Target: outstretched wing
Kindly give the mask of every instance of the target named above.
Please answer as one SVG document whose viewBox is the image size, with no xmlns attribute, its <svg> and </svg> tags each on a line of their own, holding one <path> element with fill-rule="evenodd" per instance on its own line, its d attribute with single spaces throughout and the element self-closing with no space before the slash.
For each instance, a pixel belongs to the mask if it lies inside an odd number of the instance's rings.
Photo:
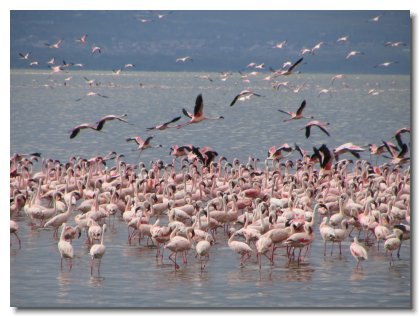
<svg viewBox="0 0 420 317">
<path fill-rule="evenodd" d="M 201 94 L 199 94 L 196 99 L 196 101 L 194 109 L 194 116 L 199 116 L 203 114 L 203 108 L 204 104 L 203 103 L 203 99 Z"/>
<path fill-rule="evenodd" d="M 175 118 L 170 121 L 169 121 L 165 123 L 163 124 L 165 125 L 169 125 L 167 124 L 173 123 L 179 120 L 180 120 L 181 116 L 179 116 Z"/>
<path fill-rule="evenodd" d="M 303 58 L 302 56 L 298 61 L 297 61 L 291 66 L 290 67 L 288 70 L 288 72 L 291 72 L 298 64 L 302 62 Z"/>
<path fill-rule="evenodd" d="M 301 115 L 306 105 L 306 100 L 304 100 L 301 104 L 297 111 L 297 115 Z"/>
<path fill-rule="evenodd" d="M 230 104 L 230 106 L 233 106 L 236 102 L 240 96 L 240 94 L 236 95 L 235 97 Z"/>
<path fill-rule="evenodd" d="M 182 111 L 184 115 L 190 118 L 192 118 L 192 115 L 184 108 L 183 107 Z"/>
</svg>

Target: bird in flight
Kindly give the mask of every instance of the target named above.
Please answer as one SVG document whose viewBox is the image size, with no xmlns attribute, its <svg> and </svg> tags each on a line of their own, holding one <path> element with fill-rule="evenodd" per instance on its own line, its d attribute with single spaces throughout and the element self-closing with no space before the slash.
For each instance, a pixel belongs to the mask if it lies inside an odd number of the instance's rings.
<svg viewBox="0 0 420 317">
<path fill-rule="evenodd" d="M 29 53 L 19 53 L 20 59 L 28 60 L 29 56 L 31 53 L 32 52 L 27 52 Z"/>
<path fill-rule="evenodd" d="M 87 42 L 87 36 L 89 35 L 85 34 L 83 36 L 78 39 L 76 39 L 76 42 L 78 42 L 85 45 Z"/>
<path fill-rule="evenodd" d="M 164 130 L 168 128 L 175 128 L 175 126 L 170 126 L 168 125 L 177 121 L 182 117 L 180 116 L 177 117 L 169 121 L 162 124 L 160 124 L 154 127 L 148 128 L 146 129 L 149 130 Z"/>
<path fill-rule="evenodd" d="M 301 119 L 303 118 L 314 119 L 314 117 L 313 116 L 309 117 L 306 117 L 302 115 L 304 109 L 306 105 L 306 100 L 303 100 L 303 101 L 298 109 L 296 113 L 294 112 L 285 111 L 280 109 L 278 109 L 278 111 L 289 115 L 291 117 L 288 119 L 283 120 L 283 122 L 287 122 L 288 121 Z"/>
<path fill-rule="evenodd" d="M 135 65 L 130 63 L 129 64 L 125 64 L 124 67 L 125 68 L 131 68 L 135 67 Z"/>
<path fill-rule="evenodd" d="M 274 72 L 274 77 L 280 76 L 284 75 L 283 76 L 291 75 L 294 68 L 296 67 L 302 62 L 303 58 L 302 56 L 299 60 L 298 60 L 292 65 L 287 69 L 285 70 L 278 70 Z"/>
<path fill-rule="evenodd" d="M 335 41 L 338 43 L 344 43 L 348 41 L 349 36 L 344 36 L 339 38 Z"/>
<path fill-rule="evenodd" d="M 277 148 L 274 146 L 273 146 L 268 150 L 267 159 L 281 159 L 287 157 L 282 155 L 282 151 L 287 152 L 292 152 L 293 148 L 291 147 L 286 143 L 285 143 L 278 148 Z"/>
<path fill-rule="evenodd" d="M 278 43 L 273 46 L 272 48 L 277 48 L 281 49 L 285 47 L 287 43 L 287 40 L 285 40 L 283 41 Z"/>
<path fill-rule="evenodd" d="M 153 138 L 153 136 L 150 136 L 145 140 L 138 136 L 134 137 L 130 137 L 125 140 L 128 142 L 133 141 L 137 143 L 138 147 L 139 152 L 140 150 L 139 156 L 140 158 L 141 153 L 146 149 L 151 148 L 155 148 L 162 147 L 162 145 L 152 146 L 150 143 L 150 142 Z"/>
<path fill-rule="evenodd" d="M 76 126 L 71 130 L 69 131 L 70 135 L 70 139 L 72 139 L 76 137 L 79 133 L 81 130 L 86 129 L 91 129 L 97 131 L 98 131 L 96 126 L 87 123 L 83 123 Z"/>
<path fill-rule="evenodd" d="M 93 46 L 91 50 L 92 55 L 93 54 L 97 53 L 101 54 L 101 48 L 97 46 Z"/>
<path fill-rule="evenodd" d="M 176 59 L 176 63 L 189 61 L 193 61 L 193 59 L 189 56 L 184 56 L 186 57 L 181 57 Z"/>
<path fill-rule="evenodd" d="M 317 43 L 311 50 L 311 54 L 314 55 L 316 50 L 320 49 L 321 47 L 324 43 L 325 42 L 320 41 L 322 42 Z"/>
<path fill-rule="evenodd" d="M 331 78 L 330 86 L 331 86 L 333 85 L 335 80 L 336 80 L 344 78 L 344 74 L 338 74 L 334 76 Z"/>
<path fill-rule="evenodd" d="M 384 15 L 382 14 L 379 15 L 374 17 L 368 20 L 368 22 L 379 22 L 380 18 Z"/>
<path fill-rule="evenodd" d="M 388 62 L 385 62 L 374 66 L 375 68 L 382 67 L 387 67 L 393 64 L 395 64 L 399 62 L 397 61 L 392 61 Z"/>
<path fill-rule="evenodd" d="M 236 95 L 232 101 L 231 100 L 230 106 L 233 106 L 239 99 L 240 101 L 249 99 L 252 95 L 253 96 L 261 97 L 261 95 L 255 93 L 250 90 L 247 90 L 249 89 L 241 91 L 238 95 Z"/>
<path fill-rule="evenodd" d="M 61 44 L 63 43 L 63 39 L 58 40 L 56 43 L 52 44 L 46 43 L 44 44 L 50 48 L 54 48 L 56 49 L 60 48 Z"/>
<path fill-rule="evenodd" d="M 213 120 L 224 119 L 224 117 L 223 116 L 215 117 L 208 117 L 204 116 L 203 109 L 204 111 L 204 106 L 203 99 L 201 94 L 199 94 L 196 99 L 194 110 L 193 114 L 188 113 L 185 109 L 184 107 L 182 110 L 183 114 L 190 118 L 191 118 L 191 120 L 182 124 L 176 126 L 177 129 L 181 128 L 190 124 L 193 124 L 198 123 L 205 120 Z"/>
<path fill-rule="evenodd" d="M 95 123 L 97 124 L 96 129 L 99 131 L 103 128 L 104 124 L 108 121 L 114 120 L 118 120 L 122 122 L 128 123 L 129 122 L 122 117 L 127 117 L 127 114 L 124 114 L 120 116 L 114 115 L 108 115 L 104 116 L 98 121 Z"/>
<path fill-rule="evenodd" d="M 306 130 L 305 133 L 306 138 L 309 138 L 310 134 L 310 130 L 312 126 L 316 126 L 329 136 L 330 136 L 329 132 L 326 130 L 326 126 L 330 124 L 329 123 L 325 123 L 325 124 L 319 121 L 315 120 L 307 123 L 304 127 L 299 130 L 301 130 L 305 129 Z"/>
<path fill-rule="evenodd" d="M 401 41 L 397 42 L 387 42 L 383 45 L 393 47 L 406 46 L 407 44 Z"/>
<path fill-rule="evenodd" d="M 85 97 L 89 97 L 98 96 L 104 98 L 109 98 L 108 96 L 100 94 L 101 93 L 92 92 L 88 92 L 86 95 L 80 98 L 76 99 L 76 101 L 80 101 L 81 99 Z"/>
<path fill-rule="evenodd" d="M 351 53 L 350 51 L 346 57 L 346 59 L 348 59 L 354 56 L 359 55 L 364 55 L 364 53 L 359 51 L 351 51 Z"/>
<path fill-rule="evenodd" d="M 333 148 L 333 153 L 336 161 L 340 160 L 339 159 L 339 155 L 343 154 L 347 152 L 351 153 L 354 156 L 359 159 L 360 157 L 359 152 L 365 151 L 365 149 L 361 147 L 349 142 L 341 145 L 334 149 Z"/>
</svg>

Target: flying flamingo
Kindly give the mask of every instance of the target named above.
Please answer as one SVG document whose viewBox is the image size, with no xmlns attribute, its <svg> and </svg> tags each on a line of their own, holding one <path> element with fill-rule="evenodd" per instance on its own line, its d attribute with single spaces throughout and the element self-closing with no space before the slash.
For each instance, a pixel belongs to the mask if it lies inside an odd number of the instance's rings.
<svg viewBox="0 0 420 317">
<path fill-rule="evenodd" d="M 310 130 L 312 126 L 316 126 L 320 129 L 326 134 L 329 136 L 330 136 L 329 132 L 326 130 L 326 126 L 330 124 L 328 122 L 324 124 L 325 123 L 323 123 L 319 121 L 315 120 L 307 123 L 305 127 L 301 128 L 300 130 L 306 129 L 305 134 L 306 138 L 309 138 L 310 134 Z"/>
<path fill-rule="evenodd" d="M 331 78 L 331 81 L 330 86 L 331 86 L 333 85 L 335 80 L 341 79 L 344 78 L 344 74 L 338 74 L 336 75 Z"/>
<path fill-rule="evenodd" d="M 272 48 L 277 48 L 281 49 L 285 47 L 287 43 L 287 40 L 285 40 L 283 41 L 278 43 L 273 46 Z"/>
<path fill-rule="evenodd" d="M 354 56 L 359 55 L 364 55 L 364 53 L 359 51 L 352 51 L 348 53 L 346 57 L 346 59 L 348 59 Z"/>
<path fill-rule="evenodd" d="M 250 90 L 247 89 L 242 91 L 237 95 L 234 98 L 230 104 L 230 106 L 232 106 L 237 102 L 235 101 L 248 99 L 252 96 L 256 96 L 261 97 L 261 95 L 255 93 Z"/>
<path fill-rule="evenodd" d="M 335 41 L 338 43 L 344 43 L 348 41 L 349 36 L 344 36 L 339 38 Z"/>
<path fill-rule="evenodd" d="M 30 52 L 26 53 L 19 53 L 20 59 L 28 60 L 29 59 L 29 55 L 32 53 Z"/>
<path fill-rule="evenodd" d="M 168 128 L 174 128 L 174 126 L 170 126 L 168 125 L 177 121 L 182 117 L 180 116 L 177 117 L 169 121 L 162 124 L 160 124 L 154 127 L 147 128 L 147 130 L 166 130 Z"/>
<path fill-rule="evenodd" d="M 58 40 L 56 43 L 52 44 L 46 43 L 44 44 L 50 48 L 54 48 L 56 49 L 60 48 L 61 44 L 63 43 L 63 39 Z"/>
<path fill-rule="evenodd" d="M 240 265 L 243 266 L 245 263 L 251 256 L 252 249 L 249 245 L 243 242 L 239 241 L 233 241 L 234 237 L 239 234 L 236 230 L 231 236 L 228 241 L 228 245 L 231 250 L 241 255 L 240 261 Z"/>
<path fill-rule="evenodd" d="M 86 95 L 75 100 L 78 102 L 79 101 L 83 99 L 81 98 L 88 97 L 93 97 L 98 96 L 104 98 L 109 98 L 108 96 L 100 94 L 101 93 L 93 92 L 90 92 L 86 93 Z"/>
<path fill-rule="evenodd" d="M 341 145 L 334 149 L 333 150 L 334 156 L 337 161 L 339 160 L 339 155 L 349 152 L 350 153 L 357 158 L 360 158 L 359 152 L 361 152 L 365 151 L 365 149 L 361 147 L 349 142 Z"/>
<path fill-rule="evenodd" d="M 92 55 L 93 54 L 97 53 L 101 54 L 101 49 L 102 51 L 101 47 L 97 46 L 93 46 L 91 50 Z"/>
<path fill-rule="evenodd" d="M 271 147 L 268 151 L 268 155 L 267 159 L 280 159 L 285 157 L 287 156 L 282 156 L 282 151 L 286 152 L 290 152 L 294 149 L 291 147 L 286 143 L 283 144 L 283 145 L 278 148 L 277 148 L 274 146 Z"/>
<path fill-rule="evenodd" d="M 357 236 L 354 237 L 354 241 L 350 246 L 350 251 L 353 257 L 356 259 L 357 263 L 356 269 L 358 269 L 360 264 L 361 259 L 362 260 L 366 260 L 368 259 L 368 255 L 366 250 L 363 246 L 359 244 Z"/>
<path fill-rule="evenodd" d="M 70 139 L 72 139 L 76 137 L 80 131 L 80 130 L 87 129 L 91 129 L 97 131 L 98 131 L 96 126 L 87 123 L 83 123 L 76 126 L 71 130 L 69 131 L 70 135 Z"/>
<path fill-rule="evenodd" d="M 63 228 L 61 234 L 60 239 L 58 243 L 58 249 L 60 253 L 61 259 L 61 268 L 62 270 L 63 263 L 63 259 L 69 259 L 70 263 L 70 271 L 72 267 L 72 260 L 74 256 L 73 245 L 72 247 L 71 243 L 65 240 L 64 237 L 66 227 L 66 223 L 63 223 L 62 228 Z"/>
<path fill-rule="evenodd" d="M 205 120 L 213 120 L 224 119 L 224 117 L 223 116 L 215 117 L 216 118 L 209 117 L 205 117 L 203 111 L 204 106 L 203 101 L 202 95 L 200 94 L 196 97 L 196 101 L 194 109 L 194 114 L 192 114 L 188 113 L 184 108 L 183 111 L 184 115 L 185 115 L 191 118 L 191 120 L 185 123 L 176 126 L 177 129 L 184 127 L 190 124 L 193 124 L 198 123 Z"/>
<path fill-rule="evenodd" d="M 186 57 L 181 57 L 176 59 L 176 63 L 182 62 L 184 63 L 188 61 L 193 61 L 193 59 L 189 56 L 184 56 Z"/>
<path fill-rule="evenodd" d="M 139 156 L 142 152 L 142 151 L 148 148 L 155 148 L 162 147 L 162 145 L 152 146 L 150 143 L 150 142 L 153 138 L 153 136 L 150 136 L 145 140 L 138 136 L 134 137 L 131 137 L 126 139 L 127 142 L 134 141 L 136 142 L 138 146 L 138 150 L 140 150 Z"/>
<path fill-rule="evenodd" d="M 302 114 L 304 109 L 306 105 L 306 100 L 303 100 L 303 101 L 298 109 L 296 113 L 282 110 L 280 109 L 278 109 L 278 111 L 289 115 L 291 117 L 288 119 L 283 120 L 283 122 L 287 122 L 288 121 L 301 119 L 303 118 L 314 119 L 314 117 L 313 116 L 309 117 L 306 117 Z"/>
<path fill-rule="evenodd" d="M 102 235 L 100 244 L 93 244 L 90 250 L 91 260 L 91 276 L 93 273 L 94 260 L 97 259 L 98 261 L 98 273 L 99 275 L 101 260 L 106 251 L 106 247 L 104 244 L 104 235 L 106 228 L 106 224 L 103 224 L 102 231 Z"/>
<path fill-rule="evenodd" d="M 399 62 L 397 61 L 392 61 L 388 62 L 384 62 L 380 64 L 378 64 L 374 66 L 375 68 L 382 67 L 387 67 L 393 64 L 395 64 Z"/>
<path fill-rule="evenodd" d="M 299 60 L 298 60 L 291 66 L 286 70 L 279 70 L 274 72 L 274 75 L 275 77 L 280 76 L 285 76 L 293 74 L 292 70 L 296 67 L 302 62 L 303 58 L 302 56 Z M 311 52 L 311 50 L 308 51 Z"/>
<path fill-rule="evenodd" d="M 17 234 L 19 227 L 16 221 L 12 220 L 10 220 L 10 234 L 14 234 L 17 239 L 19 244 L 19 250 L 21 247 L 21 241 Z M 12 246 L 11 240 L 10 242 L 10 246 Z"/>
<path fill-rule="evenodd" d="M 109 115 L 103 116 L 100 120 L 96 122 L 97 125 L 96 130 L 99 131 L 102 129 L 105 123 L 105 122 L 113 120 L 118 120 L 122 122 L 128 123 L 128 121 L 122 118 L 127 116 L 127 114 L 124 114 L 120 116 L 113 115 Z"/>
<path fill-rule="evenodd" d="M 78 42 L 84 45 L 87 43 L 87 36 L 89 35 L 85 34 L 83 36 L 78 39 L 76 39 L 76 42 Z"/>
</svg>

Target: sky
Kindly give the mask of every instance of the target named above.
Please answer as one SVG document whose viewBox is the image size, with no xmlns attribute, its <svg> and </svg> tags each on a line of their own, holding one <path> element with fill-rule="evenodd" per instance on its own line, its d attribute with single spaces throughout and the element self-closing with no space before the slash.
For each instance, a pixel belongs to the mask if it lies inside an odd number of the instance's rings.
<svg viewBox="0 0 420 317">
<path fill-rule="evenodd" d="M 410 37 L 411 23 L 409 11 L 133 11 L 15 11 L 10 12 L 11 24 L 10 68 L 29 68 L 30 61 L 38 61 L 36 68 L 48 68 L 47 61 L 55 56 L 57 64 L 63 61 L 84 64 L 84 69 L 118 69 L 129 63 L 135 64 L 137 70 L 163 71 L 231 71 L 244 70 L 249 63 L 264 64 L 264 70 L 279 69 L 285 61 L 295 61 L 301 57 L 300 52 L 302 48 L 310 48 L 323 41 L 320 49 L 304 56 L 304 62 L 300 67 L 301 72 L 352 73 L 397 73 L 408 74 L 411 68 L 410 59 Z M 386 47 L 383 43 L 401 41 L 406 45 L 398 47 Z M 346 59 L 346 55 L 354 49 L 365 54 Z M 45 43 L 52 44 L 63 38 L 61 46 L 57 49 L 47 47 Z M 175 63 L 177 57 L 192 56 L 192 61 Z M 88 34 L 86 45 L 76 42 L 83 34 Z M 101 47 L 101 54 L 90 54 L 93 45 Z M 287 39 L 286 47 L 280 49 L 272 46 Z M 388 61 L 399 62 L 386 67 L 373 67 Z M 340 44 L 335 41 L 342 36 L 348 36 L 348 42 Z M 19 53 L 32 52 L 27 60 L 20 59 Z M 369 22 L 373 17 L 381 15 L 378 22 Z"/>
</svg>

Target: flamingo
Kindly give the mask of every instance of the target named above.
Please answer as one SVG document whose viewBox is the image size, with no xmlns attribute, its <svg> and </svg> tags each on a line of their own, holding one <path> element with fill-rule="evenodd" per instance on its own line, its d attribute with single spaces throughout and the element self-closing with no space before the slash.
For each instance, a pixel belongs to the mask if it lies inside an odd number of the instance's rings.
<svg viewBox="0 0 420 317">
<path fill-rule="evenodd" d="M 97 131 L 97 127 L 87 123 L 83 123 L 76 126 L 71 130 L 69 131 L 70 135 L 70 139 L 72 139 L 76 137 L 79 133 L 81 130 L 86 129 L 91 129 Z"/>
<path fill-rule="evenodd" d="M 127 114 L 124 114 L 120 116 L 114 115 L 109 115 L 103 116 L 100 120 L 96 122 L 97 126 L 96 125 L 96 130 L 99 131 L 103 128 L 104 125 L 107 121 L 116 120 L 123 122 L 128 123 L 128 121 L 122 118 L 127 116 Z"/>
<path fill-rule="evenodd" d="M 278 43 L 273 46 L 272 48 L 277 48 L 281 49 L 285 47 L 287 43 L 287 40 L 285 40 L 283 41 Z"/>
<path fill-rule="evenodd" d="M 31 53 L 32 52 L 27 52 L 29 53 L 19 53 L 20 59 L 28 60 Z"/>
<path fill-rule="evenodd" d="M 348 53 L 346 57 L 346 59 L 349 59 L 354 56 L 359 55 L 364 55 L 364 53 L 359 51 L 352 51 Z"/>
<path fill-rule="evenodd" d="M 192 243 L 191 239 L 190 232 L 194 235 L 193 227 L 189 227 L 186 231 L 187 238 L 182 237 L 175 234 L 181 229 L 177 228 L 171 233 L 171 236 L 169 242 L 163 247 L 168 249 L 173 252 L 169 255 L 169 259 L 174 263 L 174 267 L 175 271 L 180 268 L 179 267 L 179 266 L 176 262 L 176 257 L 178 252 L 182 252 L 183 254 L 183 262 L 186 263 L 187 261 L 185 254 L 191 247 Z M 175 255 L 175 259 L 171 259 L 173 255 Z"/>
<path fill-rule="evenodd" d="M 248 89 L 242 91 L 237 95 L 236 95 L 230 104 L 230 106 L 232 106 L 239 100 L 243 100 L 248 99 L 252 96 L 256 96 L 261 97 L 261 95 L 259 94 L 257 94 Z"/>
<path fill-rule="evenodd" d="M 87 94 L 75 100 L 77 101 L 77 102 L 81 100 L 85 97 L 94 97 L 96 96 L 104 98 L 109 98 L 108 96 L 100 94 L 101 93 L 93 92 L 87 92 L 89 93 L 85 93 Z"/>
<path fill-rule="evenodd" d="M 176 59 L 176 63 L 182 62 L 184 63 L 188 61 L 193 61 L 193 59 L 189 56 L 184 56 L 186 57 L 181 57 Z"/>
<path fill-rule="evenodd" d="M 53 217 L 44 224 L 44 228 L 51 226 L 54 227 L 53 238 L 57 238 L 58 230 L 59 228 L 62 224 L 67 222 L 70 216 L 73 209 L 73 206 L 72 199 L 74 195 L 79 195 L 79 194 L 75 192 L 71 192 L 69 200 L 70 202 L 68 205 L 67 210 L 66 212 L 59 214 Z"/>
<path fill-rule="evenodd" d="M 203 110 L 204 106 L 203 99 L 201 94 L 199 94 L 196 99 L 194 110 L 194 114 L 192 114 L 188 113 L 184 108 L 183 111 L 184 115 L 185 115 L 191 118 L 191 120 L 185 123 L 176 126 L 177 129 L 184 127 L 190 124 L 193 124 L 198 123 L 205 120 L 212 120 L 225 119 L 223 118 L 225 117 L 221 116 L 214 118 L 204 116 Z"/>
<path fill-rule="evenodd" d="M 10 234 L 12 234 L 17 238 L 19 245 L 19 249 L 21 249 L 21 241 L 17 233 L 19 227 L 16 221 L 12 220 L 10 220 Z M 10 246 L 12 246 L 12 242 L 10 240 Z"/>
<path fill-rule="evenodd" d="M 262 255 L 266 256 L 269 260 L 271 264 L 273 264 L 272 257 L 269 258 L 266 254 L 273 246 L 274 245 L 272 239 L 269 237 L 262 235 L 258 238 L 258 239 L 255 244 L 257 251 L 257 255 L 259 263 L 259 268 L 261 271 L 261 259 Z"/>
<path fill-rule="evenodd" d="M 106 224 L 103 224 L 102 229 L 102 235 L 100 244 L 93 244 L 90 250 L 91 260 L 91 276 L 93 273 L 94 260 L 97 259 L 98 261 L 98 275 L 100 268 L 101 260 L 106 251 L 106 247 L 104 244 L 104 235 L 106 228 Z"/>
<path fill-rule="evenodd" d="M 295 68 L 302 62 L 303 58 L 302 56 L 300 59 L 299 59 L 292 65 L 286 70 L 279 70 L 274 72 L 274 75 L 275 77 L 280 76 L 287 76 L 293 74 L 293 69 Z M 311 50 L 308 51 L 311 52 Z M 302 52 L 301 55 L 303 55 Z"/>
<path fill-rule="evenodd" d="M 338 161 L 339 159 L 339 155 L 343 154 L 348 152 L 354 156 L 359 159 L 360 157 L 361 156 L 357 153 L 365 151 L 365 149 L 359 146 L 352 144 L 354 143 L 349 142 L 341 145 L 334 149 L 333 148 L 333 153 L 336 160 Z"/>
<path fill-rule="evenodd" d="M 301 252 L 303 247 L 309 247 L 309 245 L 313 242 L 314 238 L 313 230 L 312 226 L 306 223 L 305 222 L 304 228 L 304 232 L 296 232 L 290 235 L 285 242 L 286 246 L 293 247 L 293 254 L 295 250 L 295 249 L 299 247 L 298 263 L 298 267 L 300 263 L 300 258 Z M 295 255 L 290 255 L 289 258 L 289 266 L 291 261 L 293 256 Z"/>
<path fill-rule="evenodd" d="M 76 39 L 76 42 L 78 42 L 84 45 L 87 43 L 87 36 L 89 35 L 85 34 L 78 39 Z"/>
<path fill-rule="evenodd" d="M 199 256 L 200 258 L 201 265 L 200 267 L 201 271 L 203 271 L 206 265 L 201 261 L 202 257 L 206 257 L 208 260 L 209 256 L 209 252 L 211 245 L 211 243 L 207 240 L 200 240 L 196 245 L 195 250 L 196 248 L 196 256 Z"/>
<path fill-rule="evenodd" d="M 140 150 L 139 156 L 141 154 L 143 150 L 150 148 L 155 148 L 162 147 L 162 145 L 152 146 L 150 143 L 150 142 L 153 138 L 153 136 L 150 136 L 145 140 L 138 136 L 134 137 L 130 137 L 126 139 L 127 142 L 134 141 L 136 142 L 138 146 L 138 150 Z"/>
<path fill-rule="evenodd" d="M 283 122 L 287 122 L 288 121 L 301 119 L 303 118 L 314 119 L 314 117 L 313 116 L 309 117 L 306 117 L 302 115 L 304 109 L 306 105 L 306 100 L 303 100 L 300 106 L 296 112 L 297 113 L 281 110 L 282 109 L 278 109 L 278 111 L 289 115 L 291 117 L 288 119 L 283 120 Z"/>
<path fill-rule="evenodd" d="M 146 129 L 149 130 L 164 130 L 168 128 L 174 128 L 174 126 L 169 126 L 170 124 L 175 122 L 178 121 L 181 117 L 182 116 L 178 116 L 171 120 L 162 124 L 160 124 L 156 126 L 148 128 Z"/>
<path fill-rule="evenodd" d="M 93 54 L 97 53 L 101 54 L 101 49 L 102 51 L 101 47 L 97 46 L 93 46 L 91 50 L 92 55 Z"/>
<path fill-rule="evenodd" d="M 390 65 L 398 63 L 398 61 L 391 61 L 389 62 L 384 62 L 380 64 L 378 64 L 374 66 L 375 68 L 382 67 L 389 67 Z"/>
<path fill-rule="evenodd" d="M 64 239 L 64 236 L 66 227 L 66 223 L 62 223 L 62 230 L 59 242 L 58 243 L 58 249 L 60 253 L 61 259 L 61 268 L 62 270 L 63 263 L 63 259 L 69 259 L 70 263 L 70 271 L 72 267 L 72 260 L 74 257 L 74 252 L 73 247 L 70 242 Z"/>
<path fill-rule="evenodd" d="M 339 38 L 335 41 L 338 43 L 344 43 L 348 41 L 349 37 L 350 36 L 343 36 Z"/>
<path fill-rule="evenodd" d="M 332 86 L 334 84 L 335 80 L 341 79 L 345 77 L 344 74 L 338 74 L 334 76 L 331 78 L 330 86 Z"/>
<path fill-rule="evenodd" d="M 58 40 L 56 43 L 52 44 L 46 43 L 44 44 L 50 48 L 54 48 L 56 49 L 60 48 L 61 44 L 63 43 L 63 39 Z"/>
<path fill-rule="evenodd" d="M 240 261 L 240 265 L 243 266 L 245 263 L 251 256 L 252 249 L 249 245 L 243 242 L 239 241 L 233 241 L 234 237 L 238 235 L 238 231 L 235 231 L 231 236 L 228 241 L 228 245 L 231 250 L 241 255 Z"/>
<path fill-rule="evenodd" d="M 350 246 L 350 251 L 353 257 L 356 259 L 357 263 L 356 269 L 358 269 L 360 264 L 361 260 L 366 260 L 368 259 L 368 255 L 366 250 L 363 246 L 359 244 L 358 239 L 355 235 L 354 240 L 354 241 Z"/>
<path fill-rule="evenodd" d="M 305 134 L 306 138 L 309 138 L 310 134 L 310 130 L 312 126 L 316 126 L 320 129 L 328 136 L 330 136 L 329 132 L 326 130 L 326 126 L 330 124 L 328 123 L 323 123 L 319 121 L 315 120 L 309 122 L 304 126 L 306 127 L 299 129 L 301 130 L 305 129 Z"/>
<path fill-rule="evenodd" d="M 281 159 L 286 157 L 288 156 L 282 156 L 282 151 L 287 152 L 292 152 L 293 148 L 291 147 L 286 143 L 285 143 L 278 148 L 277 148 L 274 146 L 273 146 L 268 150 L 267 159 L 272 160 L 277 159 Z"/>
</svg>

